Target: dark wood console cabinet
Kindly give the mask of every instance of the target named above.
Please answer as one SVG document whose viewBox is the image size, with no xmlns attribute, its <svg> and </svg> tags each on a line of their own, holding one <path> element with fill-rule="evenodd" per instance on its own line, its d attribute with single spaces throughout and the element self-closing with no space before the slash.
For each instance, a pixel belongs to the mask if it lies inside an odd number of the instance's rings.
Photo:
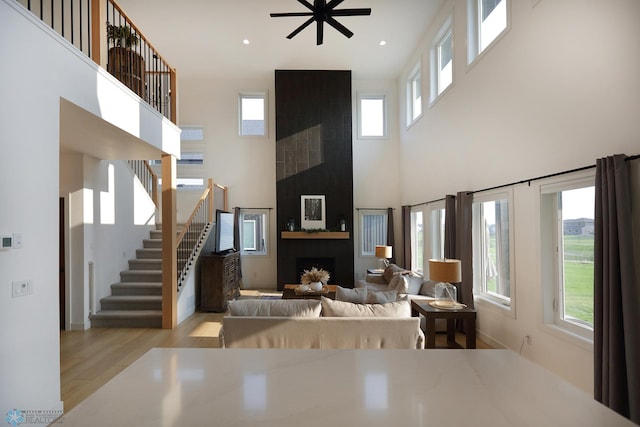
<svg viewBox="0 0 640 427">
<path fill-rule="evenodd" d="M 227 310 L 227 301 L 237 298 L 240 294 L 240 278 L 239 251 L 225 255 L 208 254 L 200 256 L 200 311 L 206 311 L 223 312 Z"/>
</svg>

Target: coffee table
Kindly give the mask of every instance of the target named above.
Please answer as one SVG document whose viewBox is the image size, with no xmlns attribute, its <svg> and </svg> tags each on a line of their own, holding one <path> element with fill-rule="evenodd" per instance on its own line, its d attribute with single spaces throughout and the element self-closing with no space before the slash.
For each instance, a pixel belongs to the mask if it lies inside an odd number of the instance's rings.
<svg viewBox="0 0 640 427">
<path fill-rule="evenodd" d="M 325 285 L 327 289 L 327 292 L 314 292 L 296 293 L 296 289 L 300 284 L 285 284 L 282 296 L 282 299 L 319 299 L 323 296 L 331 299 L 335 299 L 336 293 L 336 289 L 337 285 Z"/>
<path fill-rule="evenodd" d="M 435 319 L 446 319 L 447 325 L 447 342 L 448 348 L 462 348 L 455 342 L 455 320 L 460 319 L 465 322 L 466 340 L 466 349 L 476 349 L 476 316 L 477 314 L 475 310 L 467 307 L 453 310 L 449 309 L 441 309 L 431 306 L 428 301 L 423 301 L 411 300 L 411 306 L 412 316 L 416 317 L 422 314 L 425 318 L 425 331 L 426 341 L 425 348 L 435 348 Z"/>
</svg>

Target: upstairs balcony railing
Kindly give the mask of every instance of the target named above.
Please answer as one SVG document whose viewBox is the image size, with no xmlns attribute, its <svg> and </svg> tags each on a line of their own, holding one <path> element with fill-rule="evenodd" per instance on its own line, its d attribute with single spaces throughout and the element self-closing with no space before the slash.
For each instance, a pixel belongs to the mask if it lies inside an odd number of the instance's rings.
<svg viewBox="0 0 640 427">
<path fill-rule="evenodd" d="M 57 32 L 64 38 L 108 71 L 154 108 L 174 123 L 177 123 L 176 108 L 176 72 L 142 33 L 114 0 L 16 0 L 21 4 Z"/>
</svg>

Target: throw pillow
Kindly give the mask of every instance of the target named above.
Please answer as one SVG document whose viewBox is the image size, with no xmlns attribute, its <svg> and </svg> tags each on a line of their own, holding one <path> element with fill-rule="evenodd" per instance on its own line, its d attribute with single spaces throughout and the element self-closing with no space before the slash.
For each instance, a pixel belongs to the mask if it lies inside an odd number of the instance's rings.
<svg viewBox="0 0 640 427">
<path fill-rule="evenodd" d="M 387 290 L 391 291 L 395 290 L 398 293 L 408 293 L 409 286 L 407 277 L 403 274 L 397 273 L 392 278 L 388 285 Z"/>
<path fill-rule="evenodd" d="M 317 300 L 271 300 L 250 299 L 246 300 L 236 300 L 228 302 L 228 315 L 235 316 L 266 316 L 289 317 L 319 317 L 321 312 L 321 303 Z"/>
<path fill-rule="evenodd" d="M 369 292 L 366 298 L 365 302 L 368 304 L 383 304 L 396 301 L 398 298 L 398 291 L 394 290 L 389 291 Z"/>
<path fill-rule="evenodd" d="M 340 286 L 336 286 L 336 301 L 342 301 L 356 303 L 364 303 L 367 298 L 368 291 L 366 287 L 349 289 L 350 288 L 344 288 Z"/>
<path fill-rule="evenodd" d="M 405 269 L 400 267 L 395 264 L 389 264 L 385 269 L 383 273 L 383 277 L 388 284 L 392 279 L 394 275 L 394 274 L 398 273 L 407 272 Z"/>
<path fill-rule="evenodd" d="M 335 301 L 325 297 L 321 297 L 322 309 L 322 315 L 328 317 L 411 317 L 411 310 L 409 301 L 399 301 L 382 304 L 357 304 L 339 301 Z"/>
</svg>

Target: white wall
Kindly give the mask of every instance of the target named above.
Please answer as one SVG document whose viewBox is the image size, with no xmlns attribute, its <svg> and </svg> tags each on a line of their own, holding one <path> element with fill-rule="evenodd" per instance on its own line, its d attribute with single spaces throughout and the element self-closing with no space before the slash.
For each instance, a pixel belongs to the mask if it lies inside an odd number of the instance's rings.
<svg viewBox="0 0 640 427">
<path fill-rule="evenodd" d="M 60 387 L 58 297 L 58 217 L 60 132 L 60 102 L 61 97 L 158 148 L 174 152 L 179 151 L 179 133 L 133 96 L 119 83 L 32 16 L 13 0 L 0 0 L 0 40 L 13 42 L 0 42 L 0 55 L 3 64 L 0 68 L 0 91 L 4 99 L 0 106 L 0 143 L 2 152 L 0 174 L 2 205 L 0 212 L 1 233 L 21 232 L 24 239 L 24 248 L 0 252 L 0 339 L 2 343 L 0 350 L 0 413 L 4 415 L 9 409 L 42 410 L 61 410 Z M 32 280 L 33 293 L 27 296 L 11 298 L 12 281 Z M 89 235 L 71 237 L 72 243 L 87 242 Z M 99 235 L 95 235 L 89 244 L 99 245 Z M 82 172 L 72 172 L 87 176 L 86 162 Z"/>
<path fill-rule="evenodd" d="M 402 100 L 400 104 L 400 185 L 403 204 L 413 204 L 435 199 L 463 190 L 476 190 L 594 164 L 597 158 L 617 153 L 639 154 L 640 80 L 640 2 L 629 0 L 605 2 L 594 0 L 541 1 L 534 6 L 535 2 L 511 0 L 511 30 L 470 67 L 466 67 L 466 0 L 448 0 L 437 23 L 428 29 L 422 42 L 406 65 L 398 85 Z M 517 312 L 515 318 L 479 306 L 479 331 L 485 339 L 518 351 L 525 333 L 532 334 L 532 345 L 524 348 L 524 355 L 555 372 L 587 391 L 593 388 L 593 360 L 591 347 L 552 332 L 542 322 L 538 206 L 539 192 L 535 184 L 515 186 L 515 277 Z M 431 108 L 426 107 L 423 117 L 410 130 L 405 127 L 405 78 L 417 60 L 423 60 L 423 82 L 429 82 L 429 48 L 441 22 L 449 11 L 454 12 L 454 86 Z"/>
<path fill-rule="evenodd" d="M 204 179 L 212 178 L 216 183 L 229 187 L 229 208 L 239 207 L 246 208 L 274 208 L 270 212 L 270 221 L 268 251 L 268 256 L 242 256 L 243 288 L 276 288 L 276 229 L 276 214 L 275 147 L 274 80 L 226 81 L 185 79 L 180 81 L 180 126 L 202 126 L 204 133 L 202 147 L 204 155 Z M 269 116 L 268 137 L 240 137 L 238 133 L 238 94 L 242 91 L 268 91 L 268 112 Z"/>
<path fill-rule="evenodd" d="M 143 239 L 149 238 L 149 230 L 155 229 L 155 207 L 139 181 L 122 161 L 107 161 L 80 154 L 62 154 L 60 158 L 60 196 L 67 200 L 66 212 L 69 222 L 66 257 L 68 307 L 67 312 L 67 328 L 73 330 L 90 328 L 89 314 L 92 306 L 96 312 L 100 310 L 100 299 L 111 294 L 110 284 L 120 281 L 120 272 L 128 269 L 128 259 L 136 259 L 136 249 L 141 248 Z M 90 283 L 93 279 L 94 290 L 90 292 Z M 93 263 L 93 278 L 89 267 Z"/>
<path fill-rule="evenodd" d="M 355 280 L 364 279 L 368 268 L 379 268 L 379 259 L 370 256 L 366 257 L 360 256 L 359 237 L 359 215 L 358 208 L 394 208 L 394 232 L 396 237 L 396 244 L 393 249 L 396 259 L 402 256 L 401 237 L 400 171 L 398 119 L 398 97 L 397 84 L 395 80 L 384 81 L 374 80 L 354 80 L 352 97 L 353 105 L 353 164 L 354 194 L 354 222 L 353 226 L 354 240 L 354 262 Z M 387 126 L 388 132 L 388 139 L 358 139 L 358 94 L 374 93 L 386 95 L 388 120 Z"/>
</svg>

